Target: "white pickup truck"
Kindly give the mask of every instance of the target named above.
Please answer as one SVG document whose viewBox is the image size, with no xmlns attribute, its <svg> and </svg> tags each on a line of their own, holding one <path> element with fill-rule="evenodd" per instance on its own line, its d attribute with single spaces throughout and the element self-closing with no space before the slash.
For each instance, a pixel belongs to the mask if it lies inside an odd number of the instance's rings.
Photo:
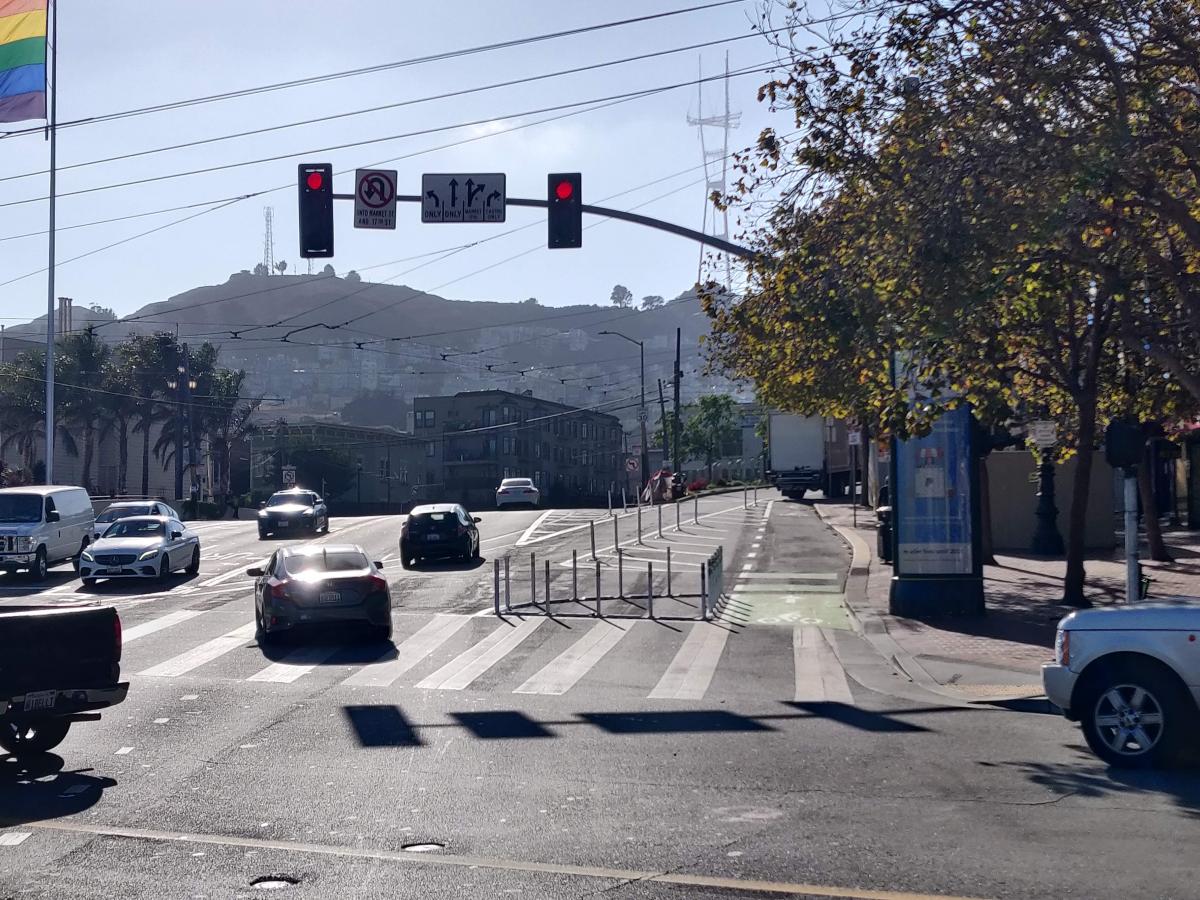
<svg viewBox="0 0 1200 900">
<path fill-rule="evenodd" d="M 1190 751 L 1200 750 L 1200 598 L 1181 598 L 1114 608 L 1078 611 L 1062 619 L 1056 632 L 1055 663 L 1043 666 L 1043 684 L 1048 698 L 1072 721 L 1079 721 L 1090 748 L 1110 765 L 1126 767 L 1163 765 L 1178 761 Z"/>
</svg>

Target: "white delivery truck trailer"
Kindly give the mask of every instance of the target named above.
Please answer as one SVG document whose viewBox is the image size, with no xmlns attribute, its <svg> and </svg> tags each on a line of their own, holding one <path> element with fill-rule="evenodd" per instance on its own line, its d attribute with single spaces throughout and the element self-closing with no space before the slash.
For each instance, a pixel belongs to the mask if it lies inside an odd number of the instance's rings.
<svg viewBox="0 0 1200 900">
<path fill-rule="evenodd" d="M 844 495 L 850 484 L 850 455 L 845 423 L 831 418 L 772 412 L 768 414 L 768 476 L 786 497 L 800 499 L 809 491 L 821 491 L 828 497 Z"/>
</svg>

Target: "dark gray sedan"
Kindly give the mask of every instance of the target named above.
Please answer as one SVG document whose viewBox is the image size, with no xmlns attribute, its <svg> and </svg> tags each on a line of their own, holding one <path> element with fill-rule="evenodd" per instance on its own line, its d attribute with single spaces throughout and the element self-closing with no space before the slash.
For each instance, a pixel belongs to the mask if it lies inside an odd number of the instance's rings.
<svg viewBox="0 0 1200 900">
<path fill-rule="evenodd" d="M 255 578 L 255 619 L 259 643 L 267 643 L 282 632 L 304 626 L 319 626 L 331 623 L 363 623 L 370 628 L 372 635 L 380 639 L 390 639 L 392 635 L 391 601 L 388 583 L 380 571 L 382 564 L 371 560 L 360 546 L 348 545 L 300 545 L 277 550 L 262 568 L 247 568 L 247 575 Z"/>
</svg>

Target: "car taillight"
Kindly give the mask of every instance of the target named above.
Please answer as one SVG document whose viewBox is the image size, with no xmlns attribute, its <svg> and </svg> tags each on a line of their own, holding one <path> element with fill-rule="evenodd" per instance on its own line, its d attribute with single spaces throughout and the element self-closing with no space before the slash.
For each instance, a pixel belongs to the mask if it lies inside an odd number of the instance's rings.
<svg viewBox="0 0 1200 900">
<path fill-rule="evenodd" d="M 271 596 L 276 599 L 287 599 L 287 586 L 286 582 L 275 582 L 271 584 Z"/>
<path fill-rule="evenodd" d="M 387 580 L 380 576 L 376 575 L 372 575 L 367 577 L 366 581 L 369 587 L 369 592 L 385 592 L 388 588 L 388 584 Z"/>
<path fill-rule="evenodd" d="M 121 659 L 123 646 L 122 625 L 119 616 L 114 613 L 114 658 L 118 663 Z"/>
</svg>

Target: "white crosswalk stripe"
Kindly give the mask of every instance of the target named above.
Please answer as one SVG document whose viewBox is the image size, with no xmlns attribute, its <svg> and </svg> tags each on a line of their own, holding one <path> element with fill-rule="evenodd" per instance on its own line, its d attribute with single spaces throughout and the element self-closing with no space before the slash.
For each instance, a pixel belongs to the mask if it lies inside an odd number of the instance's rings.
<svg viewBox="0 0 1200 900">
<path fill-rule="evenodd" d="M 354 686 L 387 687 L 403 674 L 421 662 L 470 621 L 471 617 L 439 614 L 414 634 L 398 645 L 395 650 L 395 657 L 368 664 L 344 681 L 345 685 Z"/>
<path fill-rule="evenodd" d="M 572 687 L 607 653 L 628 633 L 633 624 L 612 620 L 599 622 L 567 649 L 516 689 L 514 693 L 561 695 Z"/>
<path fill-rule="evenodd" d="M 172 677 L 183 675 L 236 649 L 248 640 L 253 639 L 255 632 L 255 623 L 248 623 L 226 634 L 206 642 L 192 649 L 156 665 L 140 673 L 145 676 Z"/>
<path fill-rule="evenodd" d="M 649 699 L 702 699 L 712 680 L 729 635 L 727 628 L 717 624 L 695 623 L 661 679 L 649 695 Z"/>
<path fill-rule="evenodd" d="M 341 648 L 336 645 L 310 645 L 293 651 L 280 660 L 250 676 L 247 680 L 251 682 L 263 682 L 292 683 L 332 656 Z"/>
<path fill-rule="evenodd" d="M 196 617 L 202 614 L 203 610 L 182 609 L 167 614 L 147 622 L 123 630 L 122 637 L 123 644 L 128 644 L 172 626 Z"/>
<path fill-rule="evenodd" d="M 501 624 L 488 636 L 425 679 L 418 683 L 418 688 L 448 690 L 462 690 L 496 664 L 534 632 L 547 619 L 539 617 L 524 620 L 519 625 Z"/>
</svg>

